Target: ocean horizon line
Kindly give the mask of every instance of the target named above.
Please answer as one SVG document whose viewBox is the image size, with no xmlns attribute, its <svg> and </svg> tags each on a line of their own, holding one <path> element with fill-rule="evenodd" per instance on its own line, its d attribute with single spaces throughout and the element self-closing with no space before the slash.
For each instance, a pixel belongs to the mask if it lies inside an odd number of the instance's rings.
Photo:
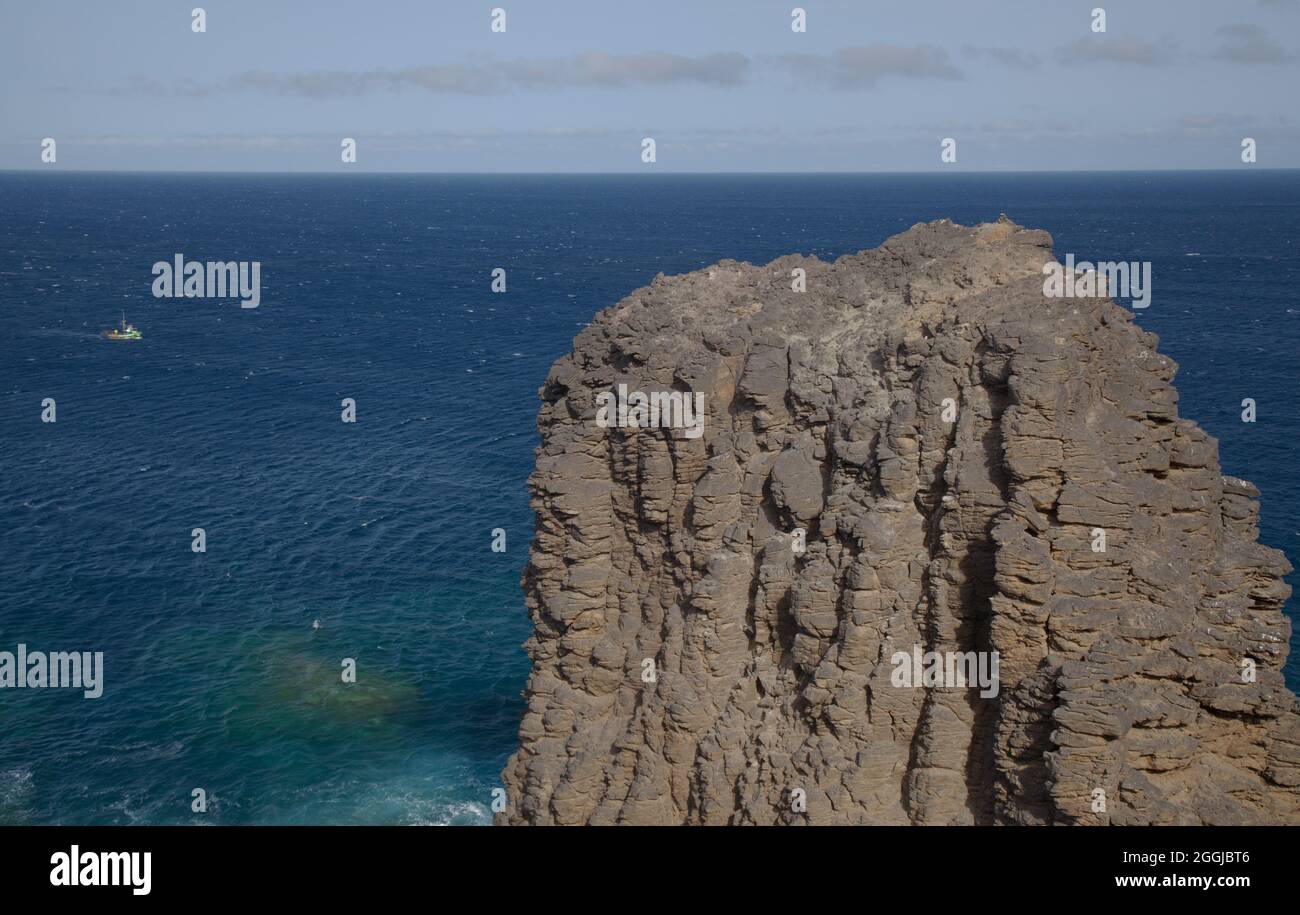
<svg viewBox="0 0 1300 915">
<path fill-rule="evenodd" d="M 1267 168 L 1252 165 L 1248 167 L 1168 169 L 965 169 L 961 168 L 878 171 L 800 171 L 778 170 L 705 171 L 643 170 L 598 171 L 424 171 L 339 168 L 327 170 L 153 169 L 70 169 L 42 167 L 24 168 L 0 168 L 0 175 L 46 174 L 52 172 L 83 175 L 179 175 L 342 176 L 517 177 L 623 177 L 627 176 L 660 177 L 732 177 L 765 176 L 806 177 L 987 175 L 1166 175 L 1177 174 L 1196 175 L 1300 172 L 1300 166 Z"/>
</svg>

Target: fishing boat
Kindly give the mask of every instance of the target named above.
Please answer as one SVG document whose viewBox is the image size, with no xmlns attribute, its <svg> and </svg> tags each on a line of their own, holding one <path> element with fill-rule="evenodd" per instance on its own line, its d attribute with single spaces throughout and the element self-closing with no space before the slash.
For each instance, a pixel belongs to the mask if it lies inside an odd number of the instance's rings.
<svg viewBox="0 0 1300 915">
<path fill-rule="evenodd" d="M 142 339 L 142 334 L 135 326 L 127 323 L 123 312 L 120 324 L 118 328 L 110 329 L 103 331 L 101 335 L 104 338 L 110 340 L 137 340 Z"/>
</svg>

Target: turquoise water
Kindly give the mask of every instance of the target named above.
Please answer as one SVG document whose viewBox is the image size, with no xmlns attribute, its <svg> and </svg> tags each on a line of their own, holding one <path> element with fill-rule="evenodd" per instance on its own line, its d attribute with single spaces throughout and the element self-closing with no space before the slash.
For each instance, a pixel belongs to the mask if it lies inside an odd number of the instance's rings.
<svg viewBox="0 0 1300 915">
<path fill-rule="evenodd" d="M 528 624 L 517 583 L 532 532 L 525 480 L 531 468 L 538 386 L 590 315 L 663 272 L 685 272 L 727 257 L 762 262 L 793 250 L 828 257 L 873 246 L 915 222 L 945 216 L 966 224 L 1008 216 L 1054 233 L 1058 256 L 1153 261 L 1154 303 L 1137 317 L 1178 363 L 1182 411 L 1220 438 L 1224 468 L 1263 489 L 1263 540 L 1298 557 L 1300 415 L 1295 409 L 1300 313 L 1300 172 L 1093 175 L 532 177 L 0 174 L 0 585 L 0 647 L 105 652 L 105 697 L 90 702 L 71 690 L 0 691 L 0 823 L 484 823 L 521 714 Z M 245 311 L 232 301 L 153 299 L 150 266 L 179 252 L 199 260 L 260 260 L 263 304 Z M 97 338 L 123 311 L 146 335 L 138 344 L 110 344 Z M 1242 397 L 1259 401 L 1259 422 L 1239 422 Z M 358 683 L 342 684 L 340 659 L 356 658 Z M 339 422 L 342 398 L 357 400 L 358 423 Z M 43 397 L 57 400 L 58 423 L 39 422 Z M 191 553 L 191 528 L 206 528 L 208 552 Z M 490 292 L 491 269 L 507 269 L 507 293 Z M 190 811 L 194 788 L 208 792 L 207 813 Z M 507 551 L 490 551 L 495 527 L 507 529 Z"/>
</svg>

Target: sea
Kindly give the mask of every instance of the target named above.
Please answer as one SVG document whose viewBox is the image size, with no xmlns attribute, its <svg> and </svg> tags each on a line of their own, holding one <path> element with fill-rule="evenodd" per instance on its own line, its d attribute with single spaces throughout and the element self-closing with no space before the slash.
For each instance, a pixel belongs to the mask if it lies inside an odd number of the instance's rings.
<svg viewBox="0 0 1300 915">
<path fill-rule="evenodd" d="M 526 485 L 536 445 L 537 393 L 550 367 L 594 313 L 654 279 L 731 258 L 761 264 L 791 251 L 831 258 L 874 246 L 917 222 L 946 217 L 965 225 L 1007 216 L 1053 234 L 1058 258 L 1152 262 L 1152 303 L 1135 315 L 1179 364 L 1180 410 L 1219 439 L 1224 470 L 1262 489 L 1262 539 L 1300 565 L 1300 292 L 1300 171 L 742 175 L 377 175 L 0 173 L 0 651 L 103 651 L 103 696 L 93 700 L 72 689 L 0 690 L 0 824 L 486 824 L 502 767 L 514 747 L 528 665 L 522 645 L 530 630 L 519 585 L 533 527 Z M 232 299 L 154 298 L 152 264 L 185 259 L 260 262 L 261 302 L 252 310 Z M 143 332 L 136 343 L 101 340 L 123 317 Z M 1293 639 L 1288 684 L 1300 689 L 1300 652 Z M 1245 398 L 1256 402 L 1256 422 L 1242 421 Z M 342 422 L 345 398 L 355 403 L 355 423 Z M 491 289 L 495 269 L 505 270 L 505 291 Z"/>
</svg>

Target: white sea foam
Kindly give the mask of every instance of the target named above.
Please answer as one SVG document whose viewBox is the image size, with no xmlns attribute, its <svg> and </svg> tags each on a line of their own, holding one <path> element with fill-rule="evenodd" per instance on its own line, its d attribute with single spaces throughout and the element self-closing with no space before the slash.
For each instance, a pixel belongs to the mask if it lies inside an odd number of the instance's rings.
<svg viewBox="0 0 1300 915">
<path fill-rule="evenodd" d="M 21 767 L 0 771 L 0 815 L 5 823 L 12 824 L 22 811 L 26 808 L 33 789 L 32 771 L 25 767 Z"/>
<path fill-rule="evenodd" d="M 418 819 L 415 824 L 427 826 L 480 825 L 490 825 L 491 817 L 487 808 L 480 804 L 468 801 L 443 805 L 439 810 L 435 812 L 431 820 Z"/>
</svg>

